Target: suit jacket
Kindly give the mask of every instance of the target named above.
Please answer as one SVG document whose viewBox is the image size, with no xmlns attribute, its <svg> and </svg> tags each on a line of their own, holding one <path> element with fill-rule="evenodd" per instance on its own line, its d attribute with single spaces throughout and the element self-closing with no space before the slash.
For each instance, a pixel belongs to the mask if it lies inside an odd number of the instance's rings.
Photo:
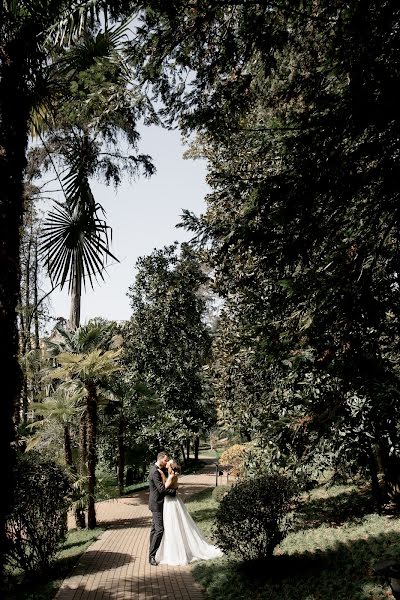
<svg viewBox="0 0 400 600">
<path fill-rule="evenodd" d="M 176 490 L 169 488 L 166 489 L 161 475 L 156 464 L 153 464 L 150 469 L 149 476 L 149 488 L 150 492 L 149 497 L 149 509 L 153 512 L 162 512 L 165 495 L 176 496 Z"/>
</svg>

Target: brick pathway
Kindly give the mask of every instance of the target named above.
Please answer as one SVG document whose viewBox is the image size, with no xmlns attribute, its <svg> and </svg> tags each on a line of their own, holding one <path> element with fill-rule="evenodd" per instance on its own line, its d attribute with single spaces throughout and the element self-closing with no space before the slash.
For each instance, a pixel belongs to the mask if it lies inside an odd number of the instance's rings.
<svg viewBox="0 0 400 600">
<path fill-rule="evenodd" d="M 149 492 L 145 491 L 133 496 L 97 503 L 98 524 L 107 525 L 107 530 L 89 548 L 81 557 L 71 576 L 64 581 L 55 598 L 61 600 L 201 600 L 203 596 L 201 587 L 195 582 L 189 567 L 173 567 L 162 565 L 151 567 L 148 562 L 148 549 L 151 515 L 147 505 Z M 211 464 L 203 474 L 181 476 L 180 481 L 180 493 L 183 499 L 208 487 L 215 485 Z"/>
</svg>

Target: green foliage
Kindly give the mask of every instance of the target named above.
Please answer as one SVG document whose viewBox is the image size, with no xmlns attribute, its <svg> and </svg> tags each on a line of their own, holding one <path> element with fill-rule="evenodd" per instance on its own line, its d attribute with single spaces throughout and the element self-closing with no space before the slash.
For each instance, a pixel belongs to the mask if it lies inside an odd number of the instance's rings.
<svg viewBox="0 0 400 600">
<path fill-rule="evenodd" d="M 231 488 L 231 486 L 225 485 L 218 485 L 220 486 L 215 487 L 212 492 L 212 497 L 216 502 L 220 503 L 225 496 L 227 495 Z"/>
<path fill-rule="evenodd" d="M 118 360 L 122 353 L 122 349 L 116 335 L 115 323 L 98 319 L 93 319 L 86 325 L 72 333 L 61 328 L 57 330 L 59 335 L 58 339 L 48 340 L 47 345 L 49 354 L 53 359 L 53 366 L 47 370 L 47 379 L 64 382 L 67 386 L 76 383 L 77 390 L 89 383 L 98 385 L 105 384 L 113 373 L 121 370 Z M 83 389 L 83 397 L 87 396 L 87 390 Z"/>
<path fill-rule="evenodd" d="M 8 546 L 6 558 L 10 565 L 17 566 L 30 574 L 44 572 L 53 562 L 60 544 L 65 537 L 67 529 L 66 515 L 71 499 L 72 492 L 68 476 L 62 468 L 50 460 L 42 457 L 36 453 L 32 452 L 18 457 L 15 480 L 14 501 L 12 510 L 7 519 L 7 534 Z"/>
<path fill-rule="evenodd" d="M 297 600 L 333 598 L 340 600 L 384 600 L 389 596 L 388 582 L 373 576 L 372 565 L 381 560 L 397 560 L 400 550 L 400 519 L 389 519 L 384 515 L 378 515 L 373 512 L 370 489 L 357 489 L 353 486 L 336 486 L 329 489 L 319 488 L 311 491 L 310 496 L 304 497 L 296 511 L 296 526 L 276 549 L 272 558 L 263 564 L 247 565 L 232 558 L 198 562 L 194 565 L 193 573 L 197 581 L 205 588 L 207 596 L 212 600 L 222 600 L 226 598 L 250 600 L 254 598 Z M 201 502 L 197 513 L 201 515 Z"/>
<path fill-rule="evenodd" d="M 101 527 L 94 530 L 70 530 L 67 534 L 53 563 L 43 577 L 36 577 L 33 581 L 16 570 L 9 574 L 5 590 L 5 600 L 43 600 L 52 600 L 60 587 L 64 579 L 70 575 L 72 570 L 76 565 L 79 558 L 88 548 L 101 534 L 104 530 Z"/>
<path fill-rule="evenodd" d="M 13 417 L 15 413 L 15 400 L 19 397 L 21 376 L 17 365 L 18 339 L 16 324 L 16 311 L 19 294 L 19 247 L 24 201 L 23 179 L 26 166 L 26 152 L 31 115 L 34 107 L 41 112 L 43 122 L 49 115 L 49 107 L 53 104 L 49 97 L 49 87 L 48 66 L 55 63 L 56 45 L 65 51 L 85 30 L 93 32 L 100 23 L 109 23 L 109 17 L 118 15 L 121 4 L 113 2 L 112 14 L 107 14 L 107 3 L 98 3 L 98 10 L 93 10 L 93 1 L 77 2 L 35 0 L 29 4 L 13 1 L 2 1 L 0 7 L 0 35 L 2 47 L 2 58 L 0 62 L 0 168 L 2 184 L 1 188 L 1 221 L 2 257 L 9 268 L 1 269 L 1 280 L 0 285 L 2 310 L 3 366 L 8 374 L 8 381 L 4 388 L 0 422 L 2 427 L 1 440 L 2 456 L 5 462 L 4 477 L 6 483 L 0 507 L 0 570 L 2 565 L 4 534 L 4 516 L 11 499 L 13 485 L 11 475 L 13 455 L 10 449 L 14 439 Z M 57 91 L 67 100 L 68 90 L 61 84 Z M 46 125 L 53 121 L 49 116 Z M 56 30 L 60 35 L 51 35 Z"/>
<path fill-rule="evenodd" d="M 275 547 L 284 539 L 289 527 L 288 514 L 294 508 L 294 498 L 296 491 L 294 482 L 286 477 L 278 474 L 273 474 L 238 481 L 221 500 L 216 516 L 214 533 L 219 547 L 226 553 L 232 553 L 245 561 L 267 558 L 271 556 Z"/>
<path fill-rule="evenodd" d="M 129 292 L 133 314 L 124 334 L 126 346 L 125 362 L 133 380 L 143 382 L 152 392 L 156 404 L 142 423 L 142 434 L 148 445 L 157 450 L 160 446 L 171 451 L 178 451 L 181 443 L 198 432 L 209 427 L 215 417 L 210 391 L 204 368 L 209 360 L 210 344 L 210 332 L 204 321 L 206 302 L 202 288 L 207 284 L 207 278 L 202 269 L 198 255 L 185 243 L 180 249 L 175 245 L 158 250 L 138 260 L 136 280 Z"/>
<path fill-rule="evenodd" d="M 67 447 L 72 445 L 70 431 L 64 428 L 64 438 L 66 462 L 70 467 L 73 474 L 76 496 L 75 508 L 83 508 L 82 503 L 87 499 L 91 528 L 95 527 L 95 500 L 97 452 L 97 429 L 99 412 L 116 399 L 112 391 L 112 382 L 115 374 L 121 372 L 122 366 L 119 360 L 122 352 L 120 339 L 115 323 L 100 319 L 94 319 L 85 326 L 78 329 L 72 333 L 59 327 L 54 338 L 47 341 L 50 366 L 45 376 L 56 388 L 56 395 L 68 397 L 75 405 L 76 411 L 79 415 L 79 434 L 75 433 L 75 441 L 79 436 L 79 465 L 73 464 L 72 447 L 68 452 Z M 103 489 L 102 494 L 106 493 Z"/>
<path fill-rule="evenodd" d="M 149 177 L 155 170 L 149 156 L 138 153 L 139 134 L 136 129 L 136 122 L 146 115 L 150 122 L 157 122 L 156 117 L 146 96 L 134 82 L 135 77 L 127 57 L 128 22 L 112 27 L 97 17 L 97 23 L 81 32 L 73 47 L 54 48 L 45 72 L 45 81 L 33 113 L 33 132 L 40 137 L 42 146 L 35 149 L 33 155 L 39 165 L 39 176 L 49 169 L 59 182 L 64 198 L 63 204 L 55 198 L 55 206 L 45 219 L 40 252 L 53 282 L 62 287 L 67 283 L 74 302 L 70 320 L 73 328 L 80 326 L 80 298 L 87 280 L 93 287 L 95 278 L 104 279 L 104 270 L 109 259 L 117 260 L 110 250 L 111 230 L 104 218 L 105 214 L 101 205 L 97 203 L 92 192 L 91 179 L 95 176 L 110 184 L 119 185 L 124 174 L 134 177 L 142 173 Z M 122 143 L 129 145 L 129 152 L 124 153 L 120 148 Z"/>
<path fill-rule="evenodd" d="M 392 91 L 400 75 L 397 67 L 399 12 L 393 0 L 343 3 L 324 0 L 300 2 L 257 3 L 206 2 L 194 9 L 182 0 L 169 9 L 143 0 L 143 21 L 137 37 L 139 70 L 165 101 L 172 117 L 178 117 L 184 130 L 200 133 L 191 154 L 208 160 L 208 182 L 211 187 L 205 214 L 198 219 L 186 212 L 182 221 L 204 248 L 214 275 L 215 289 L 225 300 L 214 344 L 213 380 L 223 426 L 244 441 L 261 436 L 263 445 L 275 447 L 277 456 L 293 457 L 292 464 L 318 463 L 318 456 L 323 457 L 323 468 L 346 462 L 370 474 L 375 483 L 378 467 L 383 469 L 387 483 L 397 481 L 399 448 L 399 310 L 397 251 L 399 241 L 396 180 L 400 168 L 393 158 L 400 150 L 399 124 Z M 189 67 L 195 74 L 186 85 Z"/>
</svg>

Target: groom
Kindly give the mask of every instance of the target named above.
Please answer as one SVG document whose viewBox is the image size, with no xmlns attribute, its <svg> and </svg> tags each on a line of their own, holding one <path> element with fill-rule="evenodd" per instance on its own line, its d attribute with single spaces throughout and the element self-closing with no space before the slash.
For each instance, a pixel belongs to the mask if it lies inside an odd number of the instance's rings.
<svg viewBox="0 0 400 600">
<path fill-rule="evenodd" d="M 152 525 L 150 533 L 150 538 L 149 561 L 152 566 L 157 566 L 155 556 L 162 539 L 164 531 L 163 520 L 163 510 L 164 498 L 167 494 L 172 496 L 176 496 L 176 490 L 170 488 L 166 489 L 160 471 L 163 471 L 166 476 L 169 476 L 166 468 L 169 458 L 166 452 L 158 452 L 156 463 L 151 466 L 149 474 L 149 488 L 150 492 L 149 499 L 149 508 L 152 512 Z"/>
</svg>

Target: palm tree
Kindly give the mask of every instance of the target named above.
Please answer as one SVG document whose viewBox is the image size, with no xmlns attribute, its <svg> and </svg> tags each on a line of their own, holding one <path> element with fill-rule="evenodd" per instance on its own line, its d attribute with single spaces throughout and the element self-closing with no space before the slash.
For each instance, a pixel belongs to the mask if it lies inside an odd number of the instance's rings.
<svg viewBox="0 0 400 600">
<path fill-rule="evenodd" d="M 0 500 L 0 572 L 2 568 L 6 541 L 5 530 L 5 519 L 12 501 L 14 452 L 13 445 L 15 434 L 13 420 L 15 404 L 20 395 L 21 378 L 18 362 L 18 334 L 16 312 L 19 296 L 19 265 L 20 235 L 23 207 L 23 177 L 25 168 L 31 110 L 35 103 L 35 98 L 41 91 L 47 58 L 45 47 L 46 39 L 61 32 L 64 40 L 80 34 L 87 23 L 85 16 L 94 4 L 93 0 L 75 2 L 71 0 L 33 0 L 29 3 L 12 0 L 0 0 L 0 182 L 0 328 L 1 332 L 0 361 L 7 375 L 2 384 L 2 400 L 0 404 L 0 452 L 4 466 L 2 471 L 4 487 Z"/>
<path fill-rule="evenodd" d="M 58 386 L 53 393 L 42 402 L 31 403 L 31 408 L 35 415 L 42 417 L 42 419 L 33 422 L 29 428 L 39 430 L 39 433 L 28 440 L 27 447 L 27 451 L 34 447 L 42 438 L 43 432 L 48 424 L 56 422 L 62 429 L 63 433 L 63 447 L 65 464 L 72 472 L 76 471 L 73 458 L 70 428 L 75 423 L 81 411 L 81 396 L 66 386 Z"/>
<path fill-rule="evenodd" d="M 74 48 L 57 56 L 49 68 L 48 83 L 50 103 L 46 106 L 40 105 L 35 115 L 35 129 L 44 141 L 46 162 L 50 156 L 53 166 L 58 163 L 65 173 L 59 179 L 65 198 L 64 204 L 57 202 L 54 210 L 50 213 L 44 226 L 42 252 L 50 275 L 54 283 L 63 286 L 68 282 L 71 299 L 70 328 L 75 329 L 79 326 L 81 296 L 86 277 L 93 288 L 93 278 L 102 277 L 108 258 L 116 259 L 109 250 L 110 230 L 105 221 L 103 208 L 94 200 L 89 178 L 99 177 L 118 186 L 123 170 L 135 177 L 140 170 L 146 175 L 152 175 L 154 168 L 148 156 L 137 154 L 138 135 L 135 124 L 143 114 L 152 112 L 150 104 L 140 90 L 132 84 L 134 77 L 127 56 L 127 22 L 115 28 L 107 28 L 103 31 L 86 33 Z M 136 152 L 125 157 L 119 150 L 122 138 Z"/>
<path fill-rule="evenodd" d="M 56 341 L 48 341 L 49 354 L 58 366 L 50 372 L 50 378 L 63 381 L 62 387 L 67 387 L 83 400 L 84 405 L 83 422 L 87 429 L 83 446 L 87 446 L 86 456 L 88 479 L 88 527 L 93 529 L 96 525 L 95 505 L 97 424 L 97 413 L 99 404 L 113 396 L 110 390 L 110 376 L 121 369 L 118 359 L 121 353 L 121 348 L 115 349 L 121 342 L 115 334 L 115 325 L 97 318 L 74 332 L 70 332 L 62 329 L 58 330 L 60 338 Z M 81 446 L 81 461 L 84 453 Z"/>
<path fill-rule="evenodd" d="M 97 275 L 104 279 L 103 272 L 108 257 L 118 260 L 109 250 L 109 228 L 104 220 L 98 217 L 101 207 L 97 204 L 88 209 L 84 206 L 80 206 L 73 210 L 69 205 L 57 203 L 56 207 L 49 214 L 43 230 L 41 254 L 46 254 L 46 264 L 54 286 L 60 283 L 61 289 L 68 280 L 71 299 L 71 306 L 69 322 L 69 327 L 73 330 L 77 329 L 80 323 L 81 301 L 82 287 L 85 283 L 85 276 L 89 278 L 90 283 L 93 288 L 93 277 Z"/>
<path fill-rule="evenodd" d="M 95 497 L 96 476 L 95 472 L 97 459 L 96 454 L 97 430 L 97 410 L 101 385 L 111 374 L 121 369 L 118 360 L 121 354 L 121 349 L 108 351 L 96 350 L 83 354 L 71 353 L 63 353 L 58 356 L 59 367 L 53 371 L 53 377 L 57 379 L 66 378 L 75 384 L 77 393 L 81 392 L 85 396 L 87 420 L 87 457 L 88 479 L 88 529 L 96 528 Z"/>
</svg>

